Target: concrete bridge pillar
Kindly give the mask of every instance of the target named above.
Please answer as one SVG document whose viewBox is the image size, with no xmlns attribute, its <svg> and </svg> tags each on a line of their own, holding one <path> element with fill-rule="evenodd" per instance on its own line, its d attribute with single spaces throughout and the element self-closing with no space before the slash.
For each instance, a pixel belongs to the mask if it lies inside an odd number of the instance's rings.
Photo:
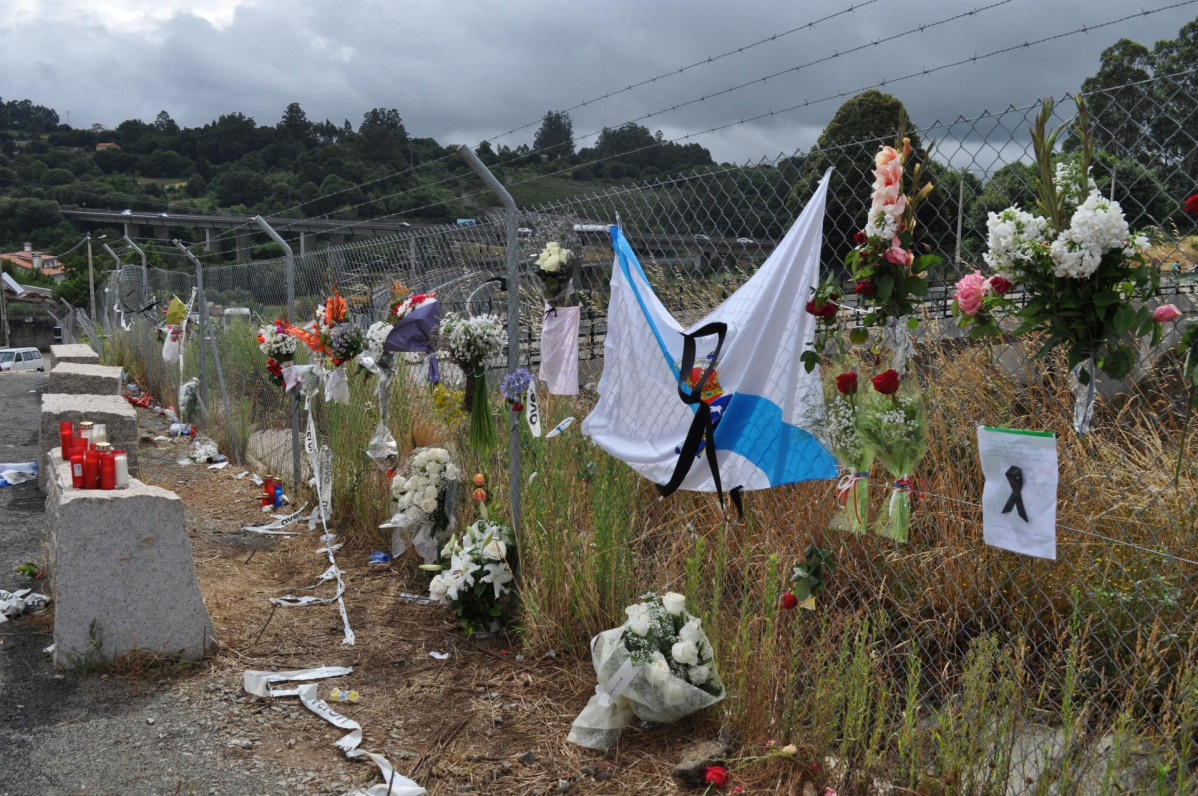
<svg viewBox="0 0 1198 796">
<path fill-rule="evenodd" d="M 155 236 L 157 240 L 169 242 L 171 240 L 170 233 L 170 228 L 165 225 L 157 224 L 154 227 Z"/>
<path fill-rule="evenodd" d="M 209 228 L 205 228 L 205 248 L 210 253 L 219 255 L 221 251 L 221 239 L 219 231 Z"/>
<path fill-rule="evenodd" d="M 236 236 L 235 249 L 235 259 L 238 261 L 247 261 L 251 259 L 251 233 L 247 231 L 243 232 L 239 232 Z"/>
<path fill-rule="evenodd" d="M 341 232 L 334 232 L 329 234 L 329 244 L 331 247 L 344 245 L 345 241 L 345 234 Z"/>
<path fill-rule="evenodd" d="M 308 237 L 307 233 L 301 232 L 299 234 L 299 252 L 301 255 L 306 254 L 307 250 L 307 239 Z"/>
</svg>

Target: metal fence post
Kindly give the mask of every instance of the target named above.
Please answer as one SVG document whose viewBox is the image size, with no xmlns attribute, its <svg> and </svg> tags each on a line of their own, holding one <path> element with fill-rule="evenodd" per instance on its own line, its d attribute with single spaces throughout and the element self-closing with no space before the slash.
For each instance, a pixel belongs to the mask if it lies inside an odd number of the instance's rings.
<svg viewBox="0 0 1198 796">
<path fill-rule="evenodd" d="M 491 191 L 499 198 L 506 212 L 507 295 L 508 367 L 509 373 L 519 366 L 519 276 L 520 248 L 518 233 L 518 209 L 513 198 L 468 146 L 459 144 L 456 148 L 458 153 Z M 522 547 L 521 516 L 521 489 L 522 483 L 520 453 L 520 413 L 509 410 L 509 484 L 511 508 L 511 521 L 517 544 L 518 552 Z"/>
<path fill-rule="evenodd" d="M 217 339 L 214 332 L 211 348 L 223 406 L 232 447 L 230 458 L 237 464 L 241 463 L 238 451 L 238 440 L 224 378 Z M 204 363 L 203 345 L 209 320 L 206 297 L 204 292 L 202 262 L 182 242 L 176 239 L 174 243 L 194 265 L 198 299 L 200 303 L 201 367 Z"/>
<path fill-rule="evenodd" d="M 295 322 L 295 271 L 294 254 L 289 244 L 260 216 L 256 216 L 252 219 L 258 227 L 272 238 L 274 242 L 283 249 L 285 257 L 285 275 L 287 298 L 286 312 L 289 321 Z M 290 396 L 292 435 L 293 478 L 297 488 L 301 481 L 301 458 L 300 453 L 301 445 L 298 396 L 293 391 Z"/>
</svg>

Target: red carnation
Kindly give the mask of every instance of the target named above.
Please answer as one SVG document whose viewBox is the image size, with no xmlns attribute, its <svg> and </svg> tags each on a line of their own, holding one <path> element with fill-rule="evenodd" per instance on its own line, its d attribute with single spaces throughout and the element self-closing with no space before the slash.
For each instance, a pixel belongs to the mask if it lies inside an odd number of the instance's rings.
<svg viewBox="0 0 1198 796">
<path fill-rule="evenodd" d="M 868 242 L 868 238 L 864 231 L 859 231 L 854 234 L 853 239 L 854 243 L 859 246 L 864 245 Z"/>
<path fill-rule="evenodd" d="M 860 280 L 854 284 L 853 291 L 857 294 L 863 296 L 872 296 L 876 291 L 876 286 L 871 280 Z"/>
<path fill-rule="evenodd" d="M 519 412 L 523 411 L 524 405 L 520 402 L 513 402 L 511 406 L 512 411 Z"/>
<path fill-rule="evenodd" d="M 792 592 L 786 591 L 781 597 L 781 608 L 788 610 L 792 610 L 796 608 L 799 602 L 796 596 Z"/>
<path fill-rule="evenodd" d="M 838 307 L 831 297 L 825 301 L 817 308 L 814 300 L 806 302 L 806 312 L 820 318 L 834 318 L 838 310 Z"/>
<path fill-rule="evenodd" d="M 884 395 L 891 395 L 897 392 L 900 383 L 898 374 L 894 369 L 890 369 L 872 378 L 871 382 L 875 390 Z"/>
<path fill-rule="evenodd" d="M 704 781 L 719 788 L 726 787 L 730 781 L 730 776 L 726 768 L 722 766 L 707 766 L 704 778 Z"/>
<path fill-rule="evenodd" d="M 989 288 L 999 295 L 1004 295 L 1013 287 L 1013 283 L 1007 279 L 1001 276 L 993 276 L 988 280 Z"/>
<path fill-rule="evenodd" d="M 1197 218 L 1198 218 L 1198 193 L 1196 193 L 1191 195 L 1185 200 L 1184 207 L 1185 212 Z"/>
<path fill-rule="evenodd" d="M 841 394 L 847 395 L 851 395 L 856 393 L 858 389 L 858 375 L 854 372 L 846 372 L 835 377 L 835 381 L 837 389 Z"/>
</svg>

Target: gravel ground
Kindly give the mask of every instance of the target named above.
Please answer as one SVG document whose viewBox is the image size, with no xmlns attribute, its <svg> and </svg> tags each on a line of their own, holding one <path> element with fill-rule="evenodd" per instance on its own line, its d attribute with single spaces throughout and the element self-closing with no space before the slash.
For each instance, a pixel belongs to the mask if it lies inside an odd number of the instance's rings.
<svg viewBox="0 0 1198 796">
<path fill-rule="evenodd" d="M 292 792 L 293 784 L 309 777 L 301 770 L 277 767 L 257 758 L 255 735 L 233 708 L 245 704 L 233 678 L 208 678 L 204 683 L 178 680 L 56 672 L 42 650 L 51 643 L 49 617 L 30 617 L 0 624 L 0 796 L 51 796 L 84 794 L 250 794 Z M 44 502 L 35 482 L 0 489 L 0 588 L 11 591 L 31 584 L 14 570 L 23 562 L 40 560 Z M 40 396 L 48 381 L 45 374 L 0 375 L 0 462 L 30 461 L 36 459 Z M 331 793 L 338 783 L 326 782 Z"/>
</svg>

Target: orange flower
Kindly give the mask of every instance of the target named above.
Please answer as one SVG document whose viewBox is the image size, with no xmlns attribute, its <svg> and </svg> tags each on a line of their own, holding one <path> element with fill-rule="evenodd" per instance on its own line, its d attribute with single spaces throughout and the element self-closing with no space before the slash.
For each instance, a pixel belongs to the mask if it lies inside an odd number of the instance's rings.
<svg viewBox="0 0 1198 796">
<path fill-rule="evenodd" d="M 473 499 L 481 502 L 487 500 L 487 495 L 485 490 L 481 488 L 476 488 L 473 493 Z"/>
<path fill-rule="evenodd" d="M 338 290 L 334 288 L 333 295 L 327 300 L 325 308 L 325 322 L 329 325 L 334 325 L 344 322 L 347 312 L 347 306 L 346 302 L 340 295 Z"/>
</svg>

